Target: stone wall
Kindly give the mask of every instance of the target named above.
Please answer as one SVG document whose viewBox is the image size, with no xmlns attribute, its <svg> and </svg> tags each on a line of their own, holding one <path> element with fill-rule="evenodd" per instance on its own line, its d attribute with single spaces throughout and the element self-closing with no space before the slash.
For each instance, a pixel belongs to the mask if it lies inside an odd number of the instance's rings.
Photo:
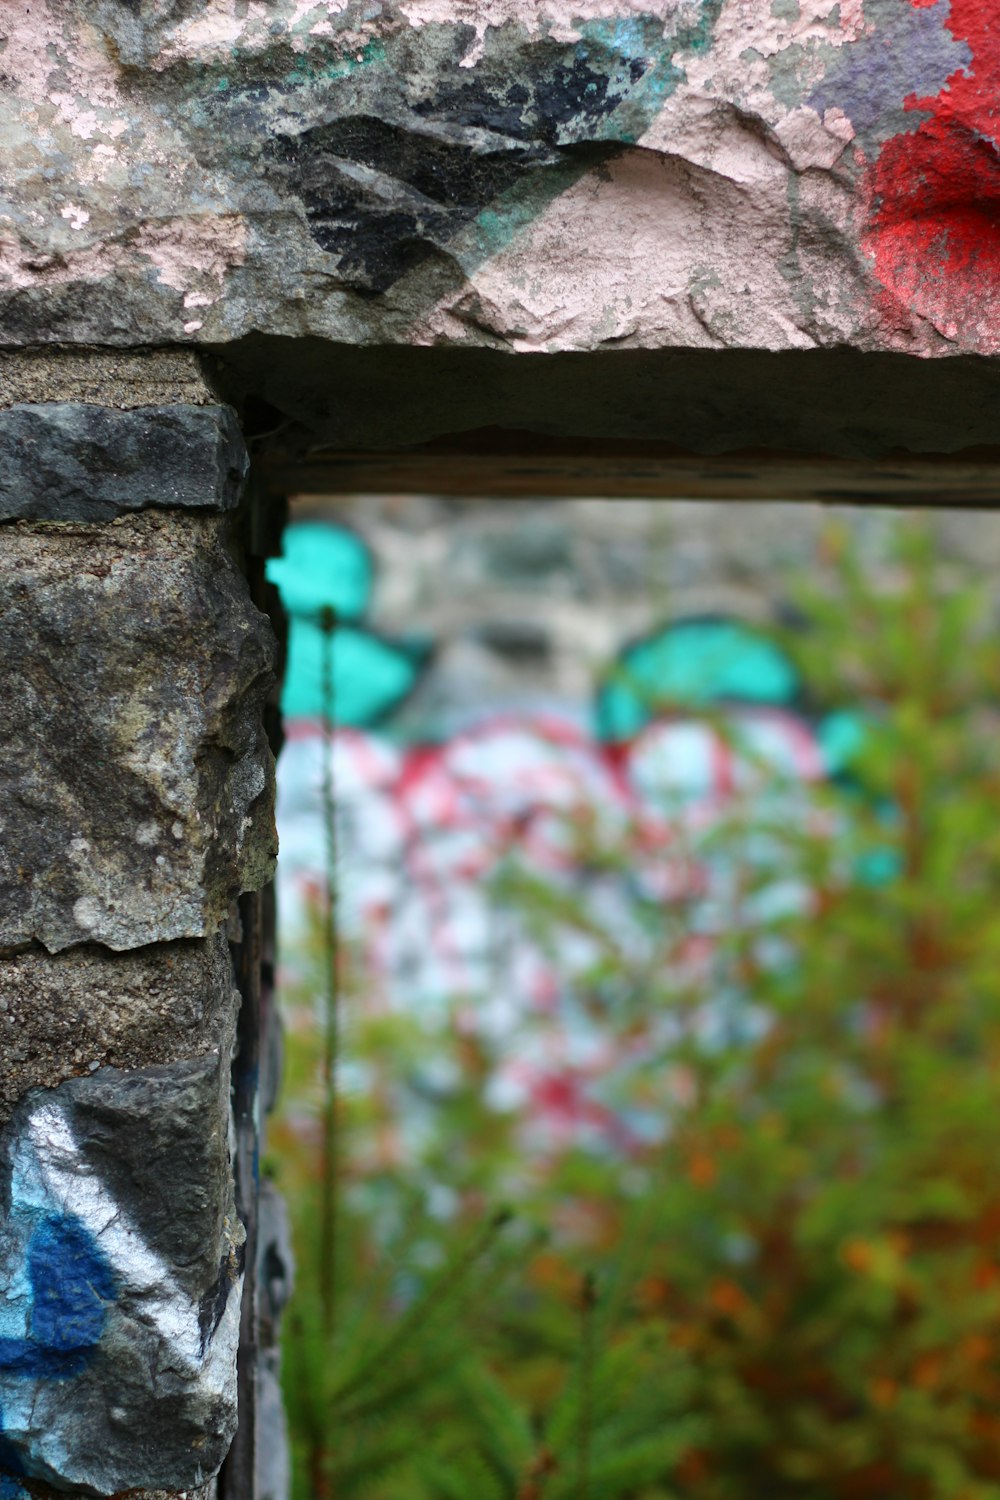
<svg viewBox="0 0 1000 1500">
<path fill-rule="evenodd" d="M 394 450 L 457 434 L 516 455 L 533 436 L 657 445 L 657 452 L 835 454 L 852 464 L 852 494 L 877 494 L 877 465 L 929 453 L 928 465 L 907 468 L 900 492 L 918 500 L 942 489 L 933 458 L 968 450 L 984 504 L 998 463 L 997 39 L 987 0 L 148 0 L 8 0 L 0 9 L 0 134 L 6 151 L 0 249 L 0 689 L 7 735 L 0 799 L 0 1494 L 202 1492 L 240 1428 L 222 1485 L 241 1500 L 254 1495 L 254 1137 L 270 921 L 263 895 L 273 859 L 270 752 L 263 730 L 275 659 L 260 560 L 273 539 L 261 490 L 244 491 L 247 443 L 278 494 L 298 465 L 354 449 Z M 629 630 L 636 563 L 628 510 L 611 537 L 578 508 L 569 532 L 525 511 L 525 539 L 488 565 L 447 512 L 410 544 L 427 554 L 426 585 L 393 607 L 427 633 L 451 634 L 451 694 L 518 661 L 581 680 L 568 637 L 599 658 L 609 642 L 596 602 L 610 591 Z M 536 576 L 518 595 L 517 624 L 463 624 L 454 589 L 484 590 L 482 567 Z M 675 585 L 696 589 L 696 527 Z M 561 594 L 565 548 L 590 584 Z M 557 625 L 541 624 L 541 595 L 558 599 Z M 754 458 L 725 465 L 729 484 L 754 470 Z M 814 462 L 814 493 L 840 491 Z"/>
<path fill-rule="evenodd" d="M 140 0 L 10 0 L 1 16 L 0 129 L 8 149 L 0 245 L 0 341 L 9 346 L 196 346 L 217 356 L 234 386 L 256 397 L 263 426 L 299 451 L 311 442 L 391 447 L 443 432 L 498 426 L 548 433 L 646 438 L 712 454 L 755 445 L 866 456 L 898 448 L 946 453 L 995 440 L 1000 247 L 992 204 L 998 184 L 995 96 L 1000 63 L 990 0 L 396 0 Z"/>
<path fill-rule="evenodd" d="M 10 356 L 1 364 L 0 647 L 6 667 L 0 688 L 8 746 L 0 776 L 0 1279 L 0 1493 L 203 1492 L 224 1460 L 237 1426 L 237 1359 L 253 1187 L 233 1179 L 248 1124 L 233 1114 L 257 1016 L 239 953 L 260 936 L 246 930 L 256 892 L 270 879 L 276 848 L 272 814 L 273 760 L 261 719 L 274 685 L 274 635 L 252 600 L 246 577 L 245 449 L 233 413 L 214 398 L 193 361 L 184 357 L 67 359 Z"/>
<path fill-rule="evenodd" d="M 990 5 L 982 0 L 645 0 L 375 0 L 215 0 L 122 6 L 107 0 L 41 0 L 8 9 L 4 55 L 10 203 L 4 229 L 5 326 L 24 340 L 223 343 L 254 329 L 356 342 L 449 343 L 545 352 L 611 347 L 802 349 L 842 344 L 946 357 L 957 351 L 996 352 L 996 231 L 988 211 L 997 172 L 990 149 L 998 55 Z"/>
</svg>

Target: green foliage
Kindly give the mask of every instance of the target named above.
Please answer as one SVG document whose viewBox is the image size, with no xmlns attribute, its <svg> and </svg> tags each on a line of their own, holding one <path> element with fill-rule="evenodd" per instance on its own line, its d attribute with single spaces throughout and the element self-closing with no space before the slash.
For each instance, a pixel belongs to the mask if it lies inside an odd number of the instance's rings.
<svg viewBox="0 0 1000 1500">
<path fill-rule="evenodd" d="M 316 1230 L 322 1090 L 315 1080 L 315 975 L 291 998 L 288 1102 L 273 1139 L 297 1221 L 301 1287 L 287 1327 L 286 1367 L 301 1499 L 442 1500 L 847 1500 L 1000 1500 L 1000 901 L 1000 646 L 984 598 L 945 575 L 920 527 L 901 527 L 890 575 L 876 588 L 841 537 L 827 541 L 840 560 L 837 592 L 802 591 L 807 627 L 782 642 L 818 698 L 855 707 L 863 724 L 846 776 L 791 803 L 755 791 L 698 851 L 732 865 L 730 917 L 707 968 L 680 963 L 689 910 L 685 901 L 649 903 L 650 950 L 638 964 L 574 901 L 547 896 L 524 869 L 506 870 L 497 897 L 524 906 L 541 932 L 584 931 L 600 950 L 583 989 L 613 1035 L 645 1044 L 645 1065 L 630 1074 L 622 1104 L 659 1108 L 663 1130 L 626 1159 L 574 1143 L 537 1161 L 523 1160 L 521 1122 L 485 1102 L 498 1057 L 456 1023 L 432 1039 L 410 1018 L 370 1013 L 364 976 L 344 973 L 346 1065 L 338 1104 L 343 1152 L 339 1309 L 332 1338 L 323 1329 Z M 626 836 L 609 848 L 592 827 L 576 827 L 579 859 L 619 867 L 637 857 Z M 418 1084 L 430 1067 L 451 1080 L 428 1105 Z M 738 1024 L 705 1031 L 711 1007 L 731 1010 Z M 768 899 L 779 870 L 788 900 Z M 510 1223 L 493 1205 L 515 1205 Z"/>
</svg>

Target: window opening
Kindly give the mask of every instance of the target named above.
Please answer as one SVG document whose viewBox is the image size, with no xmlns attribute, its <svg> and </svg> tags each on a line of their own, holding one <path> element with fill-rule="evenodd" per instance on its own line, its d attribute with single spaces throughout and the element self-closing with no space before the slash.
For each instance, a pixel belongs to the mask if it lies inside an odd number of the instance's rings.
<svg viewBox="0 0 1000 1500">
<path fill-rule="evenodd" d="M 1000 1269 L 988 1229 L 1000 1203 L 988 1142 L 992 1059 L 1000 1056 L 1000 988 L 982 969 L 992 946 L 989 891 L 998 856 L 971 826 L 992 795 L 983 734 L 997 686 L 984 561 L 1000 536 L 994 517 L 950 515 L 919 525 L 876 511 L 829 516 L 811 508 L 564 502 L 494 504 L 364 496 L 352 504 L 300 501 L 272 573 L 291 618 L 279 803 L 288 1080 L 271 1140 L 297 1225 L 303 1281 L 289 1325 L 285 1367 L 302 1495 L 619 1497 L 724 1494 L 736 1475 L 803 1500 L 871 1493 L 940 1496 L 934 1463 L 985 1476 L 989 1350 L 996 1313 L 983 1302 Z M 933 1461 L 906 1450 L 911 1397 L 931 1424 Z M 943 1341 L 935 1280 L 948 1279 L 964 1352 Z M 934 811 L 942 777 L 953 776 L 954 822 Z"/>
</svg>

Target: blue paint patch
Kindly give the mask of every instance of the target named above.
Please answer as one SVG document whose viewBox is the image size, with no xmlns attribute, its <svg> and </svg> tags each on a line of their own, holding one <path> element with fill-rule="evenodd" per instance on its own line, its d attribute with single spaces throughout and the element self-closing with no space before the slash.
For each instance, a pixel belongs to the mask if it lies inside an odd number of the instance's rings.
<svg viewBox="0 0 1000 1500">
<path fill-rule="evenodd" d="M 293 68 L 285 75 L 284 87 L 294 90 L 314 84 L 327 84 L 351 75 L 360 69 L 385 60 L 386 53 L 384 44 L 377 38 L 365 44 L 360 54 L 349 54 L 343 57 L 328 58 L 320 64 L 305 53 L 298 60 Z"/>
<path fill-rule="evenodd" d="M 396 708 L 412 689 L 430 649 L 417 643 L 391 643 L 357 627 L 341 626 L 334 631 L 332 655 L 332 720 L 339 726 L 370 727 Z M 282 709 L 287 718 L 321 718 L 325 711 L 322 664 L 325 650 L 322 630 L 311 621 L 293 618 L 290 629 L 288 667 L 282 695 Z"/>
<path fill-rule="evenodd" d="M 31 1322 L 32 1338 L 54 1352 L 64 1353 L 90 1350 L 100 1341 L 108 1307 L 116 1300 L 115 1276 L 90 1233 L 76 1216 L 54 1215 L 44 1220 L 29 1244 L 28 1263 L 34 1298 Z"/>
<path fill-rule="evenodd" d="M 817 726 L 817 736 L 827 773 L 830 777 L 843 775 L 851 770 L 865 747 L 867 739 L 866 723 L 863 715 L 856 711 L 838 709 L 826 715 Z"/>
<path fill-rule="evenodd" d="M 373 583 L 373 564 L 370 552 L 360 538 L 347 529 L 321 523 L 302 523 L 288 527 L 283 538 L 283 556 L 267 563 L 267 577 L 278 586 L 285 609 L 291 617 L 287 667 L 282 696 L 282 712 L 290 719 L 322 717 L 324 710 L 323 668 L 326 646 L 319 619 L 324 608 L 334 608 L 337 619 L 332 648 L 333 719 L 339 726 L 372 727 L 400 704 L 414 686 L 430 655 L 430 642 L 420 639 L 389 641 L 359 624 L 370 600 Z"/>
<path fill-rule="evenodd" d="M 636 17 L 586 22 L 580 28 L 585 41 L 578 50 L 584 59 L 596 58 L 595 66 L 602 61 L 609 71 L 609 92 L 619 95 L 618 105 L 604 123 L 596 129 L 591 121 L 586 138 L 619 141 L 624 145 L 634 144 L 656 117 L 665 102 L 685 79 L 685 72 L 674 63 L 673 53 L 684 46 L 682 39 L 665 40 L 660 23 L 649 17 Z"/>
<path fill-rule="evenodd" d="M 32 1378 L 67 1379 L 77 1375 L 87 1364 L 102 1335 L 107 1312 L 116 1299 L 115 1276 L 92 1236 L 79 1219 L 66 1213 L 46 1216 L 35 1230 L 28 1247 L 27 1260 L 32 1296 L 28 1335 L 23 1338 L 0 1338 L 0 1372 Z M 0 1465 L 5 1461 L 0 1449 Z"/>
<path fill-rule="evenodd" d="M 357 621 L 364 615 L 371 598 L 374 568 L 369 549 L 359 537 L 347 529 L 325 523 L 302 522 L 286 528 L 282 542 L 282 556 L 267 561 L 266 578 L 278 586 L 285 610 L 292 616 L 316 614 L 324 607 L 333 607 L 340 621 Z"/>
<path fill-rule="evenodd" d="M 898 0 L 892 16 L 880 21 L 871 32 L 831 53 L 823 81 L 806 102 L 822 115 L 827 108 L 839 108 L 848 116 L 859 136 L 883 140 L 900 133 L 917 129 L 925 116 L 919 111 L 903 111 L 903 100 L 912 95 L 925 99 L 939 94 L 952 74 L 970 67 L 973 60 L 969 45 L 956 39 L 947 27 L 951 0 L 937 0 L 936 4 L 916 8 L 907 0 Z"/>
<path fill-rule="evenodd" d="M 702 0 L 701 10 L 698 20 L 683 30 L 678 39 L 678 46 L 686 50 L 703 53 L 711 47 L 714 37 L 714 32 L 723 8 L 723 0 Z"/>
<path fill-rule="evenodd" d="M 775 643 L 738 622 L 721 618 L 700 618 L 677 621 L 625 648 L 599 688 L 597 703 L 598 732 L 603 739 L 614 742 L 630 739 L 652 720 L 663 713 L 702 708 L 717 702 L 790 708 L 799 696 L 801 685 L 796 669 Z"/>
</svg>

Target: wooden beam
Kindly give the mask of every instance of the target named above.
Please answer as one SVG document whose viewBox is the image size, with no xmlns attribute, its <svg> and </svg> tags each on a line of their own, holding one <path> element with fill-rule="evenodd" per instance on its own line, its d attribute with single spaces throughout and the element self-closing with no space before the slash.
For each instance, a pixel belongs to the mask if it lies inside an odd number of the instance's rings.
<svg viewBox="0 0 1000 1500">
<path fill-rule="evenodd" d="M 261 456 L 258 469 L 269 488 L 289 494 L 418 493 L 474 497 L 535 497 L 684 498 L 714 500 L 797 500 L 913 507 L 942 506 L 993 508 L 1000 506 L 1000 447 L 968 449 L 953 455 L 892 453 L 878 459 L 849 458 L 755 450 L 708 456 L 660 445 L 543 438 L 533 434 L 484 432 L 399 451 L 327 450 L 301 455 L 272 451 Z"/>
</svg>

